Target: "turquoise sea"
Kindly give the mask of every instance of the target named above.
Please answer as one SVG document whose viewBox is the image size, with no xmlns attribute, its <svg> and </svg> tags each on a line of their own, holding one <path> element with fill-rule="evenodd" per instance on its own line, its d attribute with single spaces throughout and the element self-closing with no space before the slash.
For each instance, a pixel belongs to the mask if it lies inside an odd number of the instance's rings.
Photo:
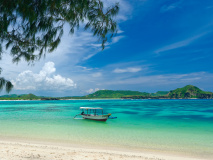
<svg viewBox="0 0 213 160">
<path fill-rule="evenodd" d="M 62 142 L 69 144 L 78 144 L 88 146 L 99 146 L 103 148 L 124 148 L 130 150 L 144 151 L 142 150 L 161 152 L 177 153 L 205 157 L 213 157 L 213 100 L 66 100 L 62 101 L 0 101 L 0 138 L 17 138 L 31 140 Z M 77 120 L 72 118 L 80 112 L 79 107 L 103 107 L 105 113 L 112 113 L 112 116 L 119 117 L 116 119 L 110 119 L 105 122 L 101 122 L 89 120 Z"/>
</svg>

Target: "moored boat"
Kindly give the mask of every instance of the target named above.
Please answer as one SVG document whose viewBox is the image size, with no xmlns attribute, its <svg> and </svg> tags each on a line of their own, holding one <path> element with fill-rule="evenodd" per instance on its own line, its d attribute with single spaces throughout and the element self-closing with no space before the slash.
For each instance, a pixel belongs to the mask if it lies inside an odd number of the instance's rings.
<svg viewBox="0 0 213 160">
<path fill-rule="evenodd" d="M 76 116 L 81 115 L 83 119 L 87 119 L 99 121 L 105 121 L 111 116 L 110 112 L 109 114 L 103 114 L 103 108 L 99 108 L 85 107 L 80 107 L 80 110 L 82 110 L 81 114 L 76 115 L 74 118 L 74 120 Z"/>
</svg>

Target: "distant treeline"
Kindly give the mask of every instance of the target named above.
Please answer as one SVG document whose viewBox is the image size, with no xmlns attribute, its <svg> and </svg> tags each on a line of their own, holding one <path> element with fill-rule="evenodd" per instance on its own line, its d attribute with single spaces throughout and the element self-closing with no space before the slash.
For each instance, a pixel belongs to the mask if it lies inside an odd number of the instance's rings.
<svg viewBox="0 0 213 160">
<path fill-rule="evenodd" d="M 96 91 L 96 92 L 85 96 L 81 96 L 77 97 L 78 96 L 72 97 L 53 97 L 37 96 L 33 94 L 29 94 L 17 95 L 16 94 L 0 96 L 0 100 L 56 100 L 77 99 L 120 99 L 118 98 L 127 99 L 188 99 L 192 98 L 207 99 L 212 99 L 213 97 L 213 93 L 209 92 L 203 91 L 197 87 L 192 85 L 188 85 L 182 88 L 178 88 L 174 90 L 168 91 L 159 91 L 155 93 L 151 93 L 135 91 L 123 90 L 102 90 Z"/>
<path fill-rule="evenodd" d="M 42 98 L 35 95 L 30 93 L 31 94 L 25 94 L 19 95 L 15 94 L 7 95 L 0 96 L 0 100 L 37 100 Z"/>
<path fill-rule="evenodd" d="M 136 96 L 128 96 L 120 97 L 123 99 L 168 99 L 168 96 L 140 96 L 134 95 Z"/>
</svg>

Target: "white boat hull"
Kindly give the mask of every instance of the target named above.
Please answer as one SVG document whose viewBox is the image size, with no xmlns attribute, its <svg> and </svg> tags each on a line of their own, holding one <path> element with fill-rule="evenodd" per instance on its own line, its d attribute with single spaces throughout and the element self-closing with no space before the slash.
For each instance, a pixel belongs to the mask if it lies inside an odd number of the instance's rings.
<svg viewBox="0 0 213 160">
<path fill-rule="evenodd" d="M 81 116 L 85 119 L 87 119 L 99 121 L 106 121 L 108 119 L 109 115 L 85 115 L 87 114 Z"/>
</svg>

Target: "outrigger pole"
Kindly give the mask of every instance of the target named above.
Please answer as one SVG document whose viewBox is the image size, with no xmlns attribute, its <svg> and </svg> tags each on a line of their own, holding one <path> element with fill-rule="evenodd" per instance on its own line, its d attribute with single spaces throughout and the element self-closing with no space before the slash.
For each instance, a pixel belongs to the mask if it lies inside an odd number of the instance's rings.
<svg viewBox="0 0 213 160">
<path fill-rule="evenodd" d="M 78 114 L 72 119 L 84 119 L 82 118 L 74 118 L 77 117 L 78 115 L 82 115 L 82 114 Z"/>
</svg>

